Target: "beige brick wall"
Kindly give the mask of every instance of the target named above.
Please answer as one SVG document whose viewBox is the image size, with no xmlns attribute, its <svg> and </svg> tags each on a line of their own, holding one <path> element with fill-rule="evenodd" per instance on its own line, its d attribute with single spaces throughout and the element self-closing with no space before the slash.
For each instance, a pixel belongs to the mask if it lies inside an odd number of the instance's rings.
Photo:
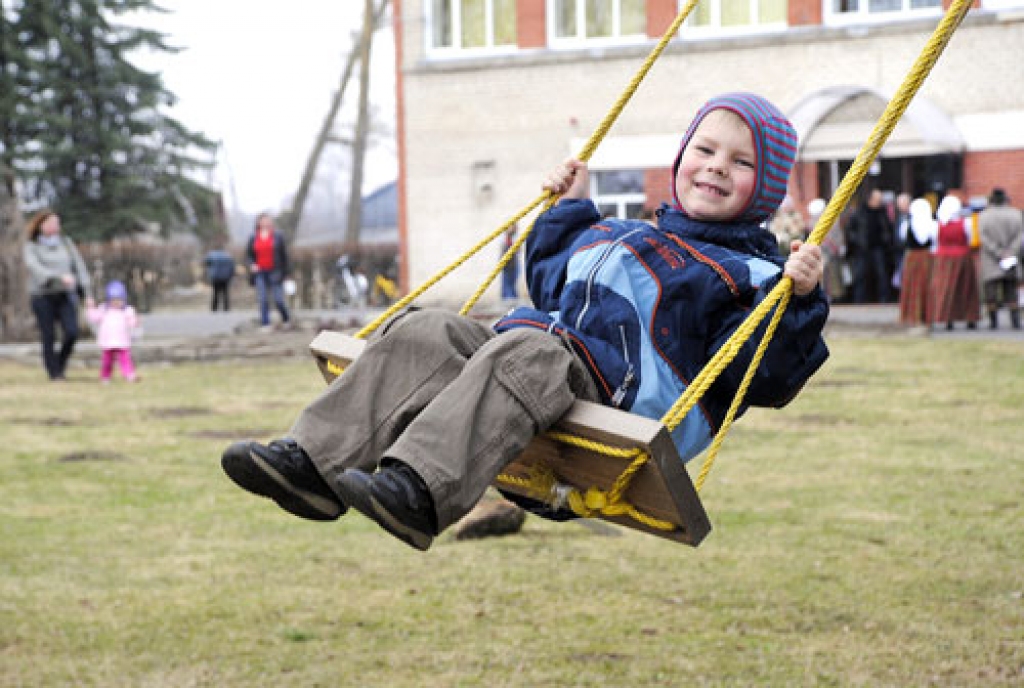
<svg viewBox="0 0 1024 688">
<path fill-rule="evenodd" d="M 538 196 L 544 173 L 571 152 L 568 142 L 591 134 L 637 69 L 650 47 L 564 52 L 537 50 L 511 56 L 441 61 L 427 61 L 423 48 L 422 2 L 402 3 L 405 154 L 403 169 L 406 176 L 408 275 L 411 286 L 420 284 Z M 843 31 L 802 27 L 778 36 L 714 43 L 676 43 L 660 59 L 609 135 L 665 134 L 679 136 L 696 107 L 708 97 L 727 90 L 750 90 L 764 94 L 786 111 L 812 92 L 838 85 L 853 85 L 890 91 L 900 84 L 933 27 L 930 23 Z M 951 116 L 976 112 L 1024 109 L 1024 22 L 994 22 L 990 16 L 961 26 L 921 93 Z M 431 290 L 426 301 L 454 302 L 469 296 L 493 265 L 499 250 L 496 244 Z M 665 165 L 670 164 L 676 150 L 665 150 Z"/>
</svg>

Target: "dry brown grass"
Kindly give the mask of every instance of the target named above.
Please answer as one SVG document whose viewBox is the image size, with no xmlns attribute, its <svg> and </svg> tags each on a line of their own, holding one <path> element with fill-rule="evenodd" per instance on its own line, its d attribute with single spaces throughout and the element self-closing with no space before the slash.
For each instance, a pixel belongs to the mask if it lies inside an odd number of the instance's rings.
<svg viewBox="0 0 1024 688">
<path fill-rule="evenodd" d="M 465 543 L 443 536 L 426 555 L 404 547 L 356 514 L 329 525 L 302 522 L 234 488 L 220 473 L 218 453 L 231 438 L 279 436 L 322 384 L 312 362 L 294 361 L 149 367 L 143 384 L 100 386 L 82 371 L 68 384 L 43 386 L 37 369 L 0 363 L 0 486 L 0 686 L 679 686 L 1018 686 L 1024 683 L 1024 543 L 1021 486 L 1024 482 L 1024 355 L 1017 344 L 893 338 L 832 339 L 833 358 L 785 412 L 753 410 L 734 430 L 703 495 L 715 529 L 698 551 L 630 531 L 613 539 L 581 527 L 529 520 L 520 536 Z"/>
</svg>

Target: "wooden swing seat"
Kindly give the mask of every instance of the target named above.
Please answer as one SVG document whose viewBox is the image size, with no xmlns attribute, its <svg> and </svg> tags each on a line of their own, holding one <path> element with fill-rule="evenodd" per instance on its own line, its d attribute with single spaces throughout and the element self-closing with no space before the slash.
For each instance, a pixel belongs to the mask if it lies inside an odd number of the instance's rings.
<svg viewBox="0 0 1024 688">
<path fill-rule="evenodd" d="M 623 499 L 644 515 L 675 525 L 670 531 L 650 526 L 628 515 L 597 515 L 602 519 L 696 547 L 712 529 L 707 515 L 666 427 L 657 421 L 587 401 L 578 400 L 556 425 L 555 430 L 611 446 L 626 449 L 641 448 L 651 457 L 633 477 Z M 525 479 L 540 466 L 550 469 L 560 484 L 573 487 L 583 492 L 592 487 L 607 491 L 629 464 L 630 459 L 608 455 L 561 442 L 544 435 L 535 438 L 519 458 L 504 470 L 508 475 Z M 319 332 L 310 345 L 310 351 L 328 384 L 360 355 L 366 344 L 365 340 L 332 331 Z M 506 492 L 535 498 L 527 489 L 516 484 L 503 482 L 496 487 Z"/>
</svg>

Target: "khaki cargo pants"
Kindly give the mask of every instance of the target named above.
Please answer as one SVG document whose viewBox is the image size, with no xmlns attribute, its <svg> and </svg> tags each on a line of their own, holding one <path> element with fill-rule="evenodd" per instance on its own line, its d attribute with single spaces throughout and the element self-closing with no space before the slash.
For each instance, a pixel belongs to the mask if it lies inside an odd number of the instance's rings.
<svg viewBox="0 0 1024 688">
<path fill-rule="evenodd" d="M 583 363 L 561 338 L 536 329 L 517 329 L 497 335 L 487 325 L 446 311 L 422 310 L 400 315 L 379 330 L 356 361 L 301 413 L 290 433 L 306 451 L 329 483 L 348 467 L 373 471 L 384 456 L 402 461 L 413 467 L 428 485 L 434 501 L 440 531 L 470 511 L 503 468 L 520 454 L 535 435 L 544 432 L 568 410 L 576 398 L 598 400 L 597 388 Z"/>
</svg>

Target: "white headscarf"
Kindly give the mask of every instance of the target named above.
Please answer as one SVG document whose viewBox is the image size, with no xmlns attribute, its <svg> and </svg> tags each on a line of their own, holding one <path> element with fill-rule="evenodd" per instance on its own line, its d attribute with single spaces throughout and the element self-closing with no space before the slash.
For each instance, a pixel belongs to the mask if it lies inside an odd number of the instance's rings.
<svg viewBox="0 0 1024 688">
<path fill-rule="evenodd" d="M 944 197 L 939 206 L 936 214 L 939 222 L 943 224 L 947 223 L 957 217 L 962 207 L 961 201 L 956 196 L 948 195 Z"/>
<path fill-rule="evenodd" d="M 932 216 L 932 211 L 930 203 L 925 198 L 917 198 L 910 204 L 909 211 L 909 227 L 917 242 L 922 245 L 926 244 L 929 239 L 933 239 L 937 234 L 937 223 Z"/>
</svg>

